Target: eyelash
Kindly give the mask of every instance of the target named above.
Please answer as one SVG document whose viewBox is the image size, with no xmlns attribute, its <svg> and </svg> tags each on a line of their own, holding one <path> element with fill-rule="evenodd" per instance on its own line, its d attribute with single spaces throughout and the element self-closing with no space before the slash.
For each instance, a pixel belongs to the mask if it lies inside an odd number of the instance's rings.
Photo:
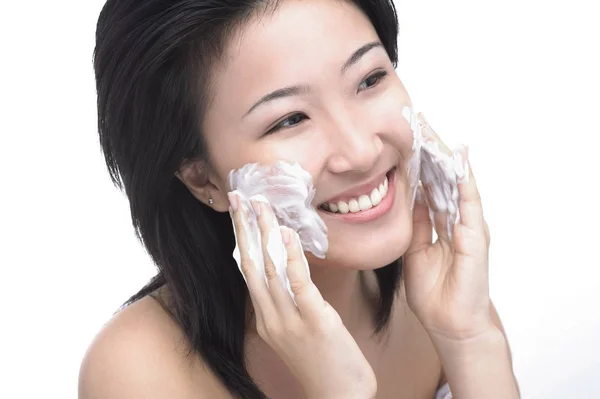
<svg viewBox="0 0 600 399">
<path fill-rule="evenodd" d="M 381 70 L 372 74 L 368 77 L 362 82 L 361 81 L 361 85 L 367 81 L 368 80 L 373 78 L 377 78 L 378 79 L 376 83 L 375 84 L 364 89 L 362 90 L 366 90 L 371 88 L 374 87 L 385 78 L 388 74 L 389 73 L 385 70 Z"/>
<path fill-rule="evenodd" d="M 290 126 L 284 126 L 284 123 L 297 116 L 302 116 L 303 118 L 302 120 L 306 119 L 305 115 L 301 113 L 296 113 L 284 119 L 266 132 L 264 135 L 265 136 L 272 134 L 278 131 L 287 127 L 291 127 L 295 126 L 301 122 L 299 122 Z M 363 90 L 367 90 L 372 88 L 378 85 L 388 74 L 388 71 L 382 70 L 374 73 L 361 82 L 361 85 L 371 79 L 375 78 L 378 80 L 374 84 L 363 89 Z"/>
</svg>

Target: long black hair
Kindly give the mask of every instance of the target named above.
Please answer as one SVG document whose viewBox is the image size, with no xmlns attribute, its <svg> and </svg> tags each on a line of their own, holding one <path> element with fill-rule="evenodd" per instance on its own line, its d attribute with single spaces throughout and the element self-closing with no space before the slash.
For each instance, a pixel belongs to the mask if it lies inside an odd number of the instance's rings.
<svg viewBox="0 0 600 399">
<path fill-rule="evenodd" d="M 101 12 L 97 26 L 94 62 L 97 93 L 99 139 L 109 172 L 115 185 L 126 193 L 136 234 L 158 267 L 158 273 L 145 287 L 127 302 L 131 303 L 164 286 L 168 286 L 175 317 L 189 341 L 192 351 L 199 354 L 234 396 L 245 398 L 266 398 L 250 377 L 245 364 L 244 349 L 248 295 L 247 287 L 232 257 L 234 238 L 229 214 L 217 212 L 198 201 L 175 175 L 186 161 L 203 160 L 210 165 L 201 127 L 211 81 L 210 70 L 216 65 L 232 32 L 257 14 L 277 7 L 278 1 L 258 0 L 108 0 Z M 392 62 L 396 67 L 398 24 L 396 11 L 392 0 L 350 0 L 369 18 Z M 374 322 L 374 329 L 377 334 L 388 324 L 401 275 L 401 260 L 375 271 L 380 290 L 378 310 Z"/>
</svg>

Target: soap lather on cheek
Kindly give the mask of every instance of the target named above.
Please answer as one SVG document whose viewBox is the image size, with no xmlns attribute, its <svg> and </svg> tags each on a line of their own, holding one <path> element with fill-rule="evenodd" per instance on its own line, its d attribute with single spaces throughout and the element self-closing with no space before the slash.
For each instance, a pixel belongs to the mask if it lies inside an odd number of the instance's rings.
<svg viewBox="0 0 600 399">
<path fill-rule="evenodd" d="M 303 250 L 313 253 L 316 257 L 325 258 L 328 249 L 327 232 L 325 224 L 312 206 L 315 190 L 312 184 L 312 176 L 298 164 L 292 164 L 282 161 L 278 161 L 272 165 L 247 164 L 240 169 L 231 171 L 229 175 L 229 183 L 231 188 L 238 196 L 248 218 L 244 227 L 245 235 L 249 244 L 249 256 L 252 260 L 259 273 L 264 274 L 264 262 L 261 246 L 261 235 L 256 215 L 250 205 L 251 199 L 268 203 L 273 211 L 276 217 L 272 222 L 267 243 L 267 252 L 272 260 L 279 278 L 292 294 L 287 276 L 287 256 L 280 232 L 279 225 L 283 225 L 297 232 Z M 236 236 L 236 245 L 233 255 L 241 271 L 241 261 Z M 308 264 L 304 258 L 305 265 L 308 271 Z"/>
<path fill-rule="evenodd" d="M 439 143 L 426 138 L 435 135 L 422 113 L 415 113 L 413 109 L 407 106 L 402 111 L 403 115 L 408 122 L 414 135 L 413 144 L 413 154 L 409 160 L 407 173 L 412 197 L 412 207 L 416 198 L 419 181 L 429 189 L 427 198 L 430 208 L 430 217 L 433 223 L 433 216 L 435 212 L 447 213 L 447 234 L 451 239 L 454 224 L 458 223 L 460 219 L 458 184 L 468 181 L 469 172 L 467 160 L 462 157 L 462 148 L 457 149 L 450 155 L 443 152 L 439 147 Z"/>
<path fill-rule="evenodd" d="M 278 161 L 271 165 L 248 164 L 237 170 L 232 170 L 228 176 L 231 189 L 237 194 L 247 216 L 243 228 L 249 248 L 249 257 L 259 273 L 264 275 L 264 261 L 261 243 L 261 235 L 256 215 L 250 204 L 251 199 L 266 202 L 270 205 L 276 217 L 268 233 L 267 252 L 274 264 L 278 276 L 293 296 L 287 277 L 287 257 L 278 225 L 283 225 L 295 231 L 304 251 L 309 251 L 317 257 L 324 259 L 328 249 L 327 230 L 323 221 L 312 206 L 315 190 L 312 184 L 312 176 L 298 164 L 292 164 L 282 161 Z M 432 137 L 432 134 L 422 135 L 429 130 L 433 132 L 422 114 L 416 114 L 411 107 L 404 107 L 402 113 L 413 132 L 413 153 L 408 162 L 407 172 L 411 198 L 411 207 L 413 207 L 420 182 L 428 188 L 428 199 L 431 219 L 435 211 L 447 213 L 447 222 L 448 236 L 452 237 L 452 226 L 460 220 L 458 184 L 468 179 L 468 165 L 462 157 L 460 150 L 456 150 L 450 155 L 440 150 L 438 143 L 424 137 Z M 241 263 L 237 236 L 236 245 L 233 255 L 241 272 Z M 304 258 L 304 266 L 308 269 L 308 264 Z"/>
<path fill-rule="evenodd" d="M 246 202 L 253 196 L 262 196 L 258 198 L 269 203 L 279 223 L 290 228 L 299 234 L 303 249 L 312 253 L 317 257 L 324 259 L 328 250 L 327 229 L 325 224 L 311 204 L 315 194 L 311 175 L 298 164 L 291 164 L 284 161 L 278 161 L 271 165 L 248 164 L 240 169 L 231 171 L 229 175 L 229 182 L 231 189 L 239 195 L 242 202 Z"/>
</svg>

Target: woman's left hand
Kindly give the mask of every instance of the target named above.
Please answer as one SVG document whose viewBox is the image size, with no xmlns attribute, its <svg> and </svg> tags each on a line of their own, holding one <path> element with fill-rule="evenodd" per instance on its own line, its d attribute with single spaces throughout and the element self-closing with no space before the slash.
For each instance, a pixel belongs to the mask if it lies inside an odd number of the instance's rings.
<svg viewBox="0 0 600 399">
<path fill-rule="evenodd" d="M 433 227 L 429 215 L 429 208 L 424 201 L 416 201 L 414 209 L 412 242 L 404 257 L 405 286 L 408 305 L 418 318 L 433 340 L 437 338 L 445 341 L 462 342 L 494 330 L 495 326 L 492 320 L 488 278 L 488 254 L 490 240 L 488 226 L 484 219 L 481 200 L 472 170 L 469 166 L 469 180 L 459 184 L 459 198 L 460 220 L 454 227 L 452 238 L 447 235 L 446 213 L 436 212 Z M 437 136 L 429 138 L 438 141 L 444 151 L 450 152 Z M 437 241 L 432 244 L 432 230 L 434 226 L 438 237 Z M 469 157 L 465 150 L 464 157 Z"/>
</svg>

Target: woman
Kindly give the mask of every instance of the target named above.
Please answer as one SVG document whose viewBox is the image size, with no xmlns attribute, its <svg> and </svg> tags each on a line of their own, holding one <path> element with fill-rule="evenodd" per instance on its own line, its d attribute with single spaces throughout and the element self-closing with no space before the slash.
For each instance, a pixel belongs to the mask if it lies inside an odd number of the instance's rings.
<svg viewBox="0 0 600 399">
<path fill-rule="evenodd" d="M 95 54 L 100 140 L 112 178 L 127 193 L 137 233 L 160 271 L 102 331 L 89 349 L 81 369 L 80 398 L 431 398 L 447 380 L 456 398 L 518 398 L 507 340 L 488 294 L 488 237 L 474 178 L 460 185 L 462 219 L 452 240 L 440 230 L 434 244 L 426 205 L 418 202 L 411 212 L 405 166 L 411 153 L 412 133 L 400 110 L 411 101 L 394 70 L 397 59 L 397 17 L 391 1 L 305 1 L 108 0 L 99 18 Z M 231 255 L 235 244 L 229 211 L 238 229 L 242 211 L 226 180 L 229 172 L 248 163 L 270 164 L 278 160 L 298 163 L 311 174 L 317 192 L 313 204 L 328 227 L 329 248 L 326 261 L 307 255 L 311 279 L 301 267 L 302 251 L 290 230 L 281 229 L 289 252 L 288 271 L 298 308 L 278 283 L 267 285 L 252 272 L 240 230 L 240 245 L 247 286 Z M 363 213 L 331 212 L 339 205 L 379 187 L 387 179 L 388 200 Z M 260 214 L 261 226 L 273 216 L 263 203 Z M 266 276 L 273 274 L 267 261 Z"/>
</svg>

